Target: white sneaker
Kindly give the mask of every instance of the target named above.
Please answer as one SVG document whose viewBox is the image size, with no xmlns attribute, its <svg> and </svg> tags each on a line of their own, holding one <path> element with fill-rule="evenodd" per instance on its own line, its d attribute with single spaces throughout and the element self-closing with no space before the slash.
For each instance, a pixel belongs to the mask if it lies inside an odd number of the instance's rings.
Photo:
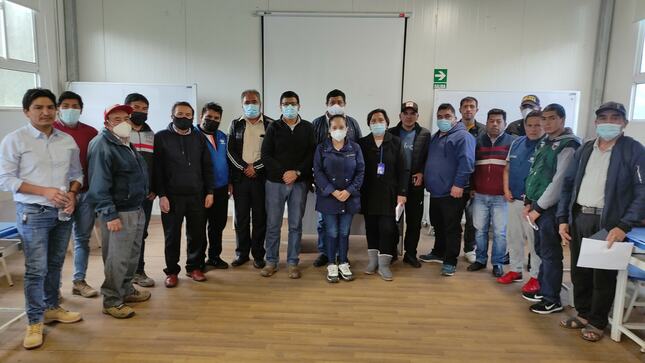
<svg viewBox="0 0 645 363">
<path fill-rule="evenodd" d="M 331 264 L 327 266 L 328 273 L 327 274 L 327 281 L 331 283 L 337 283 L 339 280 L 339 275 L 338 266 L 334 264 Z"/>
<path fill-rule="evenodd" d="M 343 263 L 338 266 L 338 267 L 340 274 L 340 275 L 344 280 L 348 281 L 352 281 L 354 278 L 352 273 L 350 269 L 350 265 L 347 263 Z"/>
<path fill-rule="evenodd" d="M 476 255 L 475 251 L 469 251 L 471 252 L 467 252 L 464 254 L 464 258 L 471 264 L 476 262 Z"/>
</svg>

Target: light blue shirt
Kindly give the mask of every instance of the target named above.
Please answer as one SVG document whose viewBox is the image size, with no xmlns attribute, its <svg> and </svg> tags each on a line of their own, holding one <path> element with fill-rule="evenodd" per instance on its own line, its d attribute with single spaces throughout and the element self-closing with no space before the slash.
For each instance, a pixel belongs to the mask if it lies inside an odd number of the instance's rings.
<svg viewBox="0 0 645 363">
<path fill-rule="evenodd" d="M 0 144 L 0 189 L 13 192 L 15 202 L 44 205 L 46 206 L 55 207 L 53 203 L 43 196 L 22 193 L 18 192 L 23 182 L 42 187 L 68 188 L 71 181 L 83 182 L 83 175 L 79 157 L 80 151 L 73 138 L 69 135 L 54 128 L 50 137 L 33 127 L 30 123 L 6 135 Z"/>
</svg>

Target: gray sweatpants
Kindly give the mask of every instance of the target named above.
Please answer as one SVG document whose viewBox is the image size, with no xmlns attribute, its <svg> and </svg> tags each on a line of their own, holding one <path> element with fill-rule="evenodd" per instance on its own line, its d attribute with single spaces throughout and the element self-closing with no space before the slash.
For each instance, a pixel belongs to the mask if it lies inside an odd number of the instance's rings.
<svg viewBox="0 0 645 363">
<path fill-rule="evenodd" d="M 107 222 L 101 218 L 100 221 L 105 280 L 101 288 L 101 292 L 103 295 L 103 306 L 107 308 L 123 304 L 125 297 L 133 293 L 134 288 L 132 284 L 132 279 L 138 264 L 139 256 L 141 252 L 141 244 L 145 220 L 146 219 L 142 208 L 135 211 L 125 212 L 118 212 L 122 225 L 122 229 L 118 232 L 110 232 L 107 228 Z"/>
<path fill-rule="evenodd" d="M 524 268 L 526 256 L 525 251 L 525 242 L 527 242 L 529 247 L 531 260 L 530 277 L 537 278 L 541 261 L 535 252 L 534 243 L 534 231 L 522 215 L 524 206 L 524 202 L 519 200 L 515 200 L 508 203 L 507 243 L 507 247 L 510 257 L 510 267 L 513 271 L 521 273 Z"/>
</svg>

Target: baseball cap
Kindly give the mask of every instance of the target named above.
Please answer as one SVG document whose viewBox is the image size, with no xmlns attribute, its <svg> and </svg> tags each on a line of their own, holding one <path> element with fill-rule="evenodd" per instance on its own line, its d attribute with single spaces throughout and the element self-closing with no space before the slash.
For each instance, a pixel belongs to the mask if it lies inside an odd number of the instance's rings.
<svg viewBox="0 0 645 363">
<path fill-rule="evenodd" d="M 108 121 L 107 120 L 108 115 L 113 112 L 118 111 L 124 111 L 128 113 L 128 114 L 132 114 L 133 110 L 131 106 L 119 104 L 114 104 L 114 105 L 107 107 L 104 111 L 104 120 Z"/>
<path fill-rule="evenodd" d="M 535 95 L 527 95 L 523 97 L 521 101 L 521 106 L 528 104 L 540 107 L 540 102 L 539 98 Z"/>
<path fill-rule="evenodd" d="M 621 113 L 626 119 L 626 110 L 625 106 L 621 103 L 611 101 L 602 104 L 599 107 L 595 112 L 597 116 L 603 111 L 612 110 Z"/>
<path fill-rule="evenodd" d="M 415 102 L 411 101 L 407 101 L 401 104 L 401 112 L 402 112 L 409 108 L 413 109 L 414 111 L 418 113 L 418 106 Z"/>
</svg>

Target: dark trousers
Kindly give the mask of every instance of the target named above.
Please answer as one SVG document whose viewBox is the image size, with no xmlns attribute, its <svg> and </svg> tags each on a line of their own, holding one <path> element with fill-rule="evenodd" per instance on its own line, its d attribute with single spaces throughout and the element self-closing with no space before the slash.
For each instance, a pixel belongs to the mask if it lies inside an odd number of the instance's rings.
<svg viewBox="0 0 645 363">
<path fill-rule="evenodd" d="M 220 258 L 220 255 L 222 251 L 222 234 L 227 222 L 228 214 L 228 185 L 221 188 L 215 189 L 213 194 L 214 200 L 213 205 L 209 208 L 205 209 L 205 215 L 207 227 L 207 236 L 208 242 L 203 244 L 202 260 L 207 257 L 211 261 L 215 261 Z M 208 252 L 206 256 L 207 245 L 208 244 Z"/>
<path fill-rule="evenodd" d="M 570 228 L 572 239 L 570 244 L 571 258 L 571 274 L 574 290 L 574 297 L 575 307 L 579 316 L 589 321 L 590 324 L 599 329 L 604 329 L 608 324 L 608 317 L 614 298 L 616 286 L 616 279 L 617 271 L 577 267 L 577 263 L 580 251 L 581 243 L 583 238 L 588 238 L 602 229 L 600 225 L 600 216 L 585 214 L 574 212 L 573 219 L 573 224 Z"/>
<path fill-rule="evenodd" d="M 198 195 L 168 195 L 171 210 L 167 213 L 162 213 L 162 223 L 164 231 L 165 241 L 165 255 L 166 267 L 164 271 L 167 275 L 172 274 L 177 274 L 182 270 L 178 264 L 180 258 L 181 240 L 181 231 L 184 218 L 186 219 L 186 232 L 187 248 L 186 271 L 190 272 L 196 269 L 200 269 L 203 263 L 202 255 L 203 247 L 206 242 L 204 203 L 204 196 L 200 194 Z"/>
<path fill-rule="evenodd" d="M 365 221 L 366 237 L 368 245 L 368 249 L 374 249 L 379 250 L 380 254 L 396 255 L 397 235 L 398 236 L 396 224 L 394 216 L 376 215 L 371 215 L 365 214 L 364 217 Z"/>
<path fill-rule="evenodd" d="M 464 212 L 465 216 L 465 223 L 463 237 L 464 242 L 463 249 L 464 253 L 470 252 L 475 250 L 476 242 L 476 230 L 473 223 L 473 198 L 470 197 L 470 191 L 464 190 L 464 198 L 466 203 Z"/>
<path fill-rule="evenodd" d="M 431 253 L 435 255 L 443 258 L 443 264 L 456 266 L 461 244 L 461 236 L 462 232 L 461 221 L 465 206 L 466 198 L 454 198 L 448 195 L 447 197 L 431 198 L 429 207 L 430 215 L 430 219 L 435 231 L 435 243 Z"/>
<path fill-rule="evenodd" d="M 404 242 L 405 254 L 415 259 L 417 255 L 417 249 L 420 236 L 421 222 L 423 217 L 424 191 L 424 187 L 415 187 L 410 184 L 405 207 L 405 216 L 406 228 L 404 232 Z"/>
<path fill-rule="evenodd" d="M 136 273 L 140 274 L 144 272 L 145 262 L 144 263 L 145 244 L 145 240 L 148 235 L 148 229 L 151 218 L 151 212 L 153 205 L 153 201 L 146 198 L 142 205 L 143 213 L 144 211 L 145 220 L 142 239 L 141 244 L 140 254 L 137 268 Z"/>
<path fill-rule="evenodd" d="M 536 221 L 539 230 L 535 232 L 535 238 L 534 243 L 536 251 L 542 262 L 539 269 L 538 278 L 540 285 L 540 293 L 548 303 L 560 303 L 560 293 L 562 284 L 563 272 L 563 252 L 555 214 L 558 205 L 545 210 Z"/>
<path fill-rule="evenodd" d="M 250 252 L 255 260 L 263 260 L 265 255 L 264 243 L 266 231 L 266 222 L 267 218 L 265 206 L 265 179 L 260 177 L 253 178 L 249 178 L 242 176 L 241 180 L 233 184 L 233 190 L 235 213 L 236 245 L 236 255 L 240 257 L 248 257 Z"/>
</svg>

